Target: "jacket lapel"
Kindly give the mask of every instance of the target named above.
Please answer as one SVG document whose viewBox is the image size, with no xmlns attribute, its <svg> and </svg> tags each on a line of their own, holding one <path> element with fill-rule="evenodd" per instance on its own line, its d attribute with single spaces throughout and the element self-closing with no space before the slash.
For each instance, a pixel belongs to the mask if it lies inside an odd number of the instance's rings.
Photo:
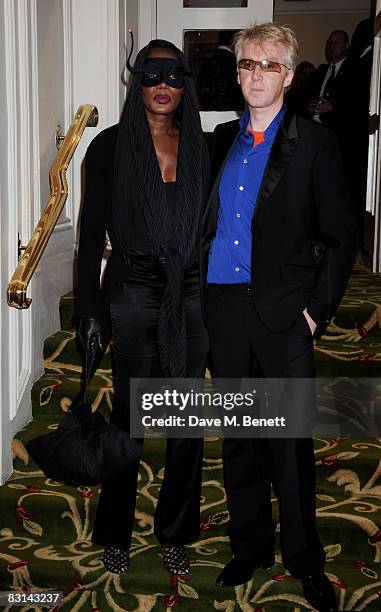
<svg viewBox="0 0 381 612">
<path fill-rule="evenodd" d="M 239 130 L 233 141 L 223 162 L 216 178 L 206 206 L 202 221 L 202 236 L 205 238 L 215 233 L 217 225 L 217 221 L 219 202 L 219 187 L 222 174 L 226 163 L 235 144 L 239 134 Z"/>
<path fill-rule="evenodd" d="M 335 78 L 340 77 L 345 73 L 347 65 L 346 62 L 347 62 L 347 58 L 345 58 L 340 67 Z"/>
<path fill-rule="evenodd" d="M 279 128 L 273 144 L 263 176 L 258 194 L 254 213 L 254 217 L 265 200 L 270 197 L 277 186 L 284 172 L 290 161 L 298 143 L 299 135 L 297 125 L 297 120 L 295 115 L 287 116 L 287 112 Z"/>
</svg>

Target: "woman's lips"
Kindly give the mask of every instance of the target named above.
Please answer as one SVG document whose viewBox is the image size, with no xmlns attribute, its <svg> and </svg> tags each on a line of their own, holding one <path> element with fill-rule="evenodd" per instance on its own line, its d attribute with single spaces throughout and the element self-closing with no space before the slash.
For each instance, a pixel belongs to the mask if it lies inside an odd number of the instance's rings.
<svg viewBox="0 0 381 612">
<path fill-rule="evenodd" d="M 159 94 L 154 97 L 154 100 L 160 104 L 165 104 L 169 103 L 171 99 L 169 96 L 163 94 Z"/>
</svg>

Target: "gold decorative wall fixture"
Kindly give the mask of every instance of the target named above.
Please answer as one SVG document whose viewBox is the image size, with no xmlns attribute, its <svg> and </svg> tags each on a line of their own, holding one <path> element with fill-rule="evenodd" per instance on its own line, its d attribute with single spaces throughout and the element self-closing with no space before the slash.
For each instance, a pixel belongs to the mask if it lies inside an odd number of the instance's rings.
<svg viewBox="0 0 381 612">
<path fill-rule="evenodd" d="M 28 286 L 64 206 L 68 195 L 68 188 L 66 176 L 67 169 L 76 148 L 86 127 L 95 127 L 98 122 L 98 112 L 95 106 L 88 104 L 79 106 L 68 131 L 61 143 L 57 154 L 52 164 L 49 175 L 50 185 L 50 195 L 48 203 L 31 239 L 26 247 L 18 247 L 24 252 L 8 285 L 7 296 L 8 305 L 19 309 L 28 308 L 32 301 L 26 294 Z"/>
</svg>

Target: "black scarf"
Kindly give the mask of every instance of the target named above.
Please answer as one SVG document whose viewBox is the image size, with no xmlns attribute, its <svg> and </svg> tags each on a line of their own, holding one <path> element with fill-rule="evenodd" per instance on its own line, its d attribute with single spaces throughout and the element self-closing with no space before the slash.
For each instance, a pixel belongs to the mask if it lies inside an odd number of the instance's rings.
<svg viewBox="0 0 381 612">
<path fill-rule="evenodd" d="M 167 280 L 159 315 L 158 341 L 160 360 L 164 376 L 185 376 L 186 356 L 185 323 L 182 296 L 184 269 L 194 262 L 197 249 L 203 200 L 207 188 L 203 163 L 203 138 L 193 82 L 191 76 L 185 76 L 183 96 L 178 110 L 180 134 L 176 176 L 175 207 L 169 207 L 140 90 L 141 74 L 132 74 L 132 81 L 121 119 L 115 154 L 115 174 L 113 198 L 113 222 L 116 235 L 125 254 L 130 250 L 148 250 L 164 269 Z M 136 59 L 134 70 L 139 70 L 152 48 L 163 47 L 174 51 L 181 65 L 188 71 L 185 57 L 179 49 L 167 41 L 155 40 L 141 50 Z"/>
</svg>

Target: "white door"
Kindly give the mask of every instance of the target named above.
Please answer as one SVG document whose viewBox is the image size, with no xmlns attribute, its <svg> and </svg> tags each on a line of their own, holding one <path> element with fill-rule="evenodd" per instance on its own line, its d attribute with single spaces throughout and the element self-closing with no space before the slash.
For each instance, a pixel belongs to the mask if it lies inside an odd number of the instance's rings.
<svg viewBox="0 0 381 612">
<path fill-rule="evenodd" d="M 156 0 L 156 12 L 157 38 L 162 38 L 170 41 L 186 52 L 186 38 L 193 32 L 203 33 L 208 31 L 237 30 L 247 26 L 256 21 L 271 21 L 273 17 L 273 0 Z M 237 114 L 233 111 L 218 112 L 214 111 L 201 111 L 201 118 L 204 131 L 212 131 L 217 124 L 226 121 L 237 118 Z"/>
</svg>

